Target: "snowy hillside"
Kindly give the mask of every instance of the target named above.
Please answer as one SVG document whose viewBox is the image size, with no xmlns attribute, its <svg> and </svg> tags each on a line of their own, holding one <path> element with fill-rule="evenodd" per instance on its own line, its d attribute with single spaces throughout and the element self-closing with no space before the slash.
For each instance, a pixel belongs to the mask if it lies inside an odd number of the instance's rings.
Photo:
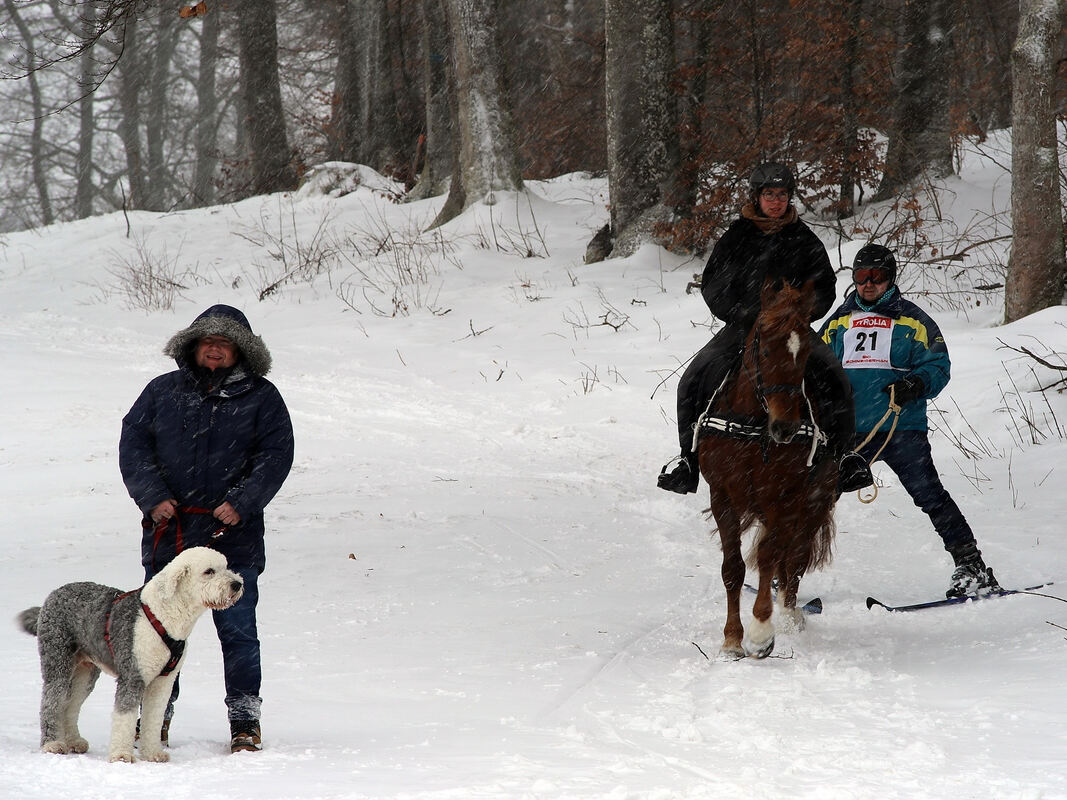
<svg viewBox="0 0 1067 800">
<path fill-rule="evenodd" d="M 820 798 L 899 800 L 919 798 L 1067 798 L 1066 605 L 1026 595 L 910 615 L 866 610 L 867 595 L 901 603 L 942 597 L 952 566 L 929 524 L 884 467 L 875 504 L 842 498 L 835 561 L 802 583 L 801 600 L 821 595 L 826 609 L 764 662 L 715 660 L 725 616 L 718 547 L 703 513 L 708 497 L 659 492 L 654 475 L 674 450 L 674 369 L 708 339 L 711 317 L 686 284 L 703 265 L 648 246 L 628 260 L 583 265 L 584 246 L 607 217 L 604 182 L 579 175 L 529 184 L 529 194 L 470 211 L 437 234 L 420 234 L 444 198 L 397 206 L 366 174 L 362 187 L 342 197 L 274 196 L 191 212 L 116 214 L 0 238 L 0 500 L 3 504 L 0 605 L 9 620 L 63 582 L 88 579 L 130 589 L 140 584 L 139 515 L 118 477 L 119 421 L 149 379 L 173 367 L 159 352 L 167 338 L 216 301 L 240 306 L 274 354 L 273 380 L 288 402 L 298 437 L 295 470 L 268 512 L 268 567 L 261 581 L 260 628 L 264 646 L 264 751 L 229 756 L 219 649 L 206 617 L 192 636 L 168 764 L 108 764 L 106 754 L 113 681 L 104 676 L 82 715 L 89 754 L 63 757 L 38 753 L 39 668 L 35 643 L 12 624 L 0 625 L 0 796 L 27 800 L 219 799 L 320 800 Z M 1067 308 L 1058 307 L 1005 327 L 994 292 L 934 310 L 953 355 L 954 379 L 936 403 L 934 457 L 1002 584 L 1021 587 L 1056 579 L 1049 592 L 1067 597 L 1067 553 L 1059 490 L 1067 476 L 1067 399 L 1031 392 L 1054 374 L 1004 346 L 1067 352 Z M 943 201 L 958 226 L 1007 203 L 1009 182 L 1001 168 L 972 156 Z M 861 246 L 826 240 L 835 264 Z M 1026 418 L 1046 437 L 1032 445 Z"/>
</svg>

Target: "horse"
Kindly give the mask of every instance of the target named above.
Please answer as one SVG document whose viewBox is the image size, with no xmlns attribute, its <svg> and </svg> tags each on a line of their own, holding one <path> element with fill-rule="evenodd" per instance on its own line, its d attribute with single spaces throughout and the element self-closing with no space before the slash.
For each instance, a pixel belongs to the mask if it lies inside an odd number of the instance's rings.
<svg viewBox="0 0 1067 800">
<path fill-rule="evenodd" d="M 761 310 L 745 340 L 738 369 L 732 370 L 710 401 L 697 429 L 699 468 L 710 488 L 710 511 L 716 523 L 723 553 L 722 578 L 727 596 L 727 616 L 721 653 L 724 658 L 766 658 L 774 649 L 775 625 L 771 623 L 775 582 L 777 591 L 777 621 L 783 632 L 802 629 L 804 620 L 795 603 L 801 576 L 829 563 L 835 529 L 833 511 L 837 498 L 838 462 L 817 448 L 825 443 L 804 387 L 805 368 L 814 343 L 810 322 L 814 295 L 811 281 L 799 288 L 769 277 L 761 288 Z M 741 550 L 743 534 L 753 527 L 758 527 L 749 558 L 760 572 L 752 619 L 746 631 L 740 619 L 740 597 L 745 577 L 745 562 Z"/>
</svg>

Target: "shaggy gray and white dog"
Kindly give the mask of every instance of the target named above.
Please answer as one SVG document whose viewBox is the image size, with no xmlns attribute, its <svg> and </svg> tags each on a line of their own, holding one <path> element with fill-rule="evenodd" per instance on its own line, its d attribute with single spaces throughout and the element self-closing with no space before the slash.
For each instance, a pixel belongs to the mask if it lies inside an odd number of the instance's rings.
<svg viewBox="0 0 1067 800">
<path fill-rule="evenodd" d="M 145 761 L 169 761 L 161 746 L 160 731 L 171 688 L 185 658 L 185 641 L 201 614 L 208 609 L 224 610 L 238 601 L 243 592 L 243 578 L 227 569 L 226 557 L 208 547 L 195 547 L 184 551 L 138 590 L 127 592 L 94 583 L 84 582 L 66 584 L 50 593 L 42 606 L 28 609 L 17 618 L 24 629 L 38 638 L 43 683 L 40 715 L 42 751 L 50 753 L 85 753 L 89 744 L 81 735 L 77 724 L 81 706 L 92 690 L 102 670 L 117 678 L 108 760 L 132 762 L 139 707 L 141 711 L 140 755 Z"/>
</svg>

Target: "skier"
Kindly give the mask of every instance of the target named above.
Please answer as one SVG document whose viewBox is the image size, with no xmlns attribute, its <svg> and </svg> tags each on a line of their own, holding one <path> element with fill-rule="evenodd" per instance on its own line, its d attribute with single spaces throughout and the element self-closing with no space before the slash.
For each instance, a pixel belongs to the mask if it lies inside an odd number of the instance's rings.
<svg viewBox="0 0 1067 800">
<path fill-rule="evenodd" d="M 926 401 L 936 396 L 950 380 L 950 362 L 948 350 L 938 326 L 925 311 L 903 297 L 896 283 L 897 265 L 890 249 L 872 242 L 859 250 L 852 265 L 853 291 L 823 325 L 819 333 L 840 360 L 853 387 L 858 443 L 867 440 L 889 408 L 890 398 L 901 408 L 896 427 L 878 458 L 890 467 L 914 502 L 928 516 L 956 565 L 946 597 L 957 597 L 1000 589 L 992 571 L 984 562 L 969 524 L 942 484 L 932 460 L 927 428 Z M 886 439 L 877 435 L 858 451 L 867 460 L 872 458 Z"/>
</svg>

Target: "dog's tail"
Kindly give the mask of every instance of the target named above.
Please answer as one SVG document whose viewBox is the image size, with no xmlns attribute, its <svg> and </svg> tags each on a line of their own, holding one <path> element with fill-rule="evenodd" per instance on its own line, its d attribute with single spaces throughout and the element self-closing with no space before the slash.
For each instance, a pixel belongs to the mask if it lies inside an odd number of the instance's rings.
<svg viewBox="0 0 1067 800">
<path fill-rule="evenodd" d="M 16 620 L 22 629 L 29 634 L 36 636 L 38 631 L 38 621 L 41 607 L 33 607 L 23 611 L 17 616 Z"/>
</svg>

